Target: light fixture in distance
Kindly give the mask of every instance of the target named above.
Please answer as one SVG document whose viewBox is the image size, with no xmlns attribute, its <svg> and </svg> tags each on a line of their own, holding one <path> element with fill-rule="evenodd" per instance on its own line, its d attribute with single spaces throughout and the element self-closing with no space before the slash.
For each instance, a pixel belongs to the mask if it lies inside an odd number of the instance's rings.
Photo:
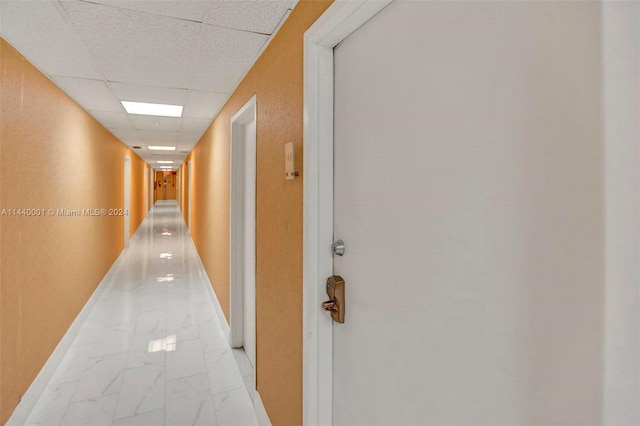
<svg viewBox="0 0 640 426">
<path fill-rule="evenodd" d="M 159 104 L 128 101 L 120 101 L 128 114 L 157 116 L 170 117 L 182 117 L 183 106 L 179 105 Z"/>
<path fill-rule="evenodd" d="M 159 160 L 157 161 L 156 162 L 156 163 L 161 164 L 172 164 L 175 162 L 172 160 Z"/>
<path fill-rule="evenodd" d="M 151 150 L 174 151 L 175 151 L 176 147 L 174 146 L 148 146 L 148 149 Z"/>
</svg>

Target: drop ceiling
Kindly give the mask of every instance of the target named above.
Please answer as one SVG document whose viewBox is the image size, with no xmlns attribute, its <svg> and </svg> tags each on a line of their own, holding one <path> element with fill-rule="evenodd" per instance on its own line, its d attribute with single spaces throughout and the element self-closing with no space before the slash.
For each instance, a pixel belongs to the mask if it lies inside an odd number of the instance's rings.
<svg viewBox="0 0 640 426">
<path fill-rule="evenodd" d="M 156 160 L 173 160 L 176 167 L 180 165 L 220 110 L 240 81 L 287 17 L 297 0 L 220 1 L 216 0 L 42 0 L 36 1 L 0 0 L 0 35 L 126 145 L 134 147 L 137 154 L 154 167 L 158 167 Z M 181 118 L 132 115 L 126 113 L 120 101 L 131 101 L 185 105 Z M 148 145 L 176 145 L 176 152 L 149 151 Z"/>
</svg>

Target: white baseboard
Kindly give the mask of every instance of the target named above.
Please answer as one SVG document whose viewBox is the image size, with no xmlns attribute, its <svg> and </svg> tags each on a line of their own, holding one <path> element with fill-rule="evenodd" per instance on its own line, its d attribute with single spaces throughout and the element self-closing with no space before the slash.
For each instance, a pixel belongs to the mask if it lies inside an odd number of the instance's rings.
<svg viewBox="0 0 640 426">
<path fill-rule="evenodd" d="M 254 389 L 254 397 L 252 398 L 255 410 L 256 416 L 260 426 L 272 426 L 271 422 L 258 391 Z"/>
<path fill-rule="evenodd" d="M 198 264 L 199 274 L 203 280 L 207 285 L 208 292 L 213 304 L 215 311 L 217 317 L 221 326 L 224 340 L 229 344 L 230 332 L 230 328 L 221 306 L 213 288 L 213 286 L 210 280 L 195 246 L 192 240 L 193 248 L 197 255 L 196 257 Z"/>
</svg>

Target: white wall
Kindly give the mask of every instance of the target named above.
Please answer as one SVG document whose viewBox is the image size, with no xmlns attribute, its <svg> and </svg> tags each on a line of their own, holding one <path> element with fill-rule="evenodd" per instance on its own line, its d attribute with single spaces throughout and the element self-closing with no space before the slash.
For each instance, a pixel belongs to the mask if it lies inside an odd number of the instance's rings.
<svg viewBox="0 0 640 426">
<path fill-rule="evenodd" d="M 640 51 L 640 2 L 603 2 L 602 13 L 603 81 L 604 138 L 605 146 L 605 189 L 606 269 L 605 310 L 604 423 L 614 425 L 640 425 L 640 359 L 639 342 L 640 307 L 639 298 L 640 280 L 638 243 L 639 231 L 639 166 L 638 146 L 640 139 L 638 123 L 640 119 L 639 101 Z"/>
</svg>

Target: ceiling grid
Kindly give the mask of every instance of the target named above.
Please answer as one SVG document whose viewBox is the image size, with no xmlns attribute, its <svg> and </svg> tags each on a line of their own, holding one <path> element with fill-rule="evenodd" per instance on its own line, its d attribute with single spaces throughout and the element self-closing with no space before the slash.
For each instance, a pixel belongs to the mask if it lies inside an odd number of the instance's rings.
<svg viewBox="0 0 640 426">
<path fill-rule="evenodd" d="M 297 0 L 252 0 L 248 1 L 196 0 L 44 0 L 40 1 L 2 0 L 0 4 L 0 35 L 126 145 L 143 147 L 135 151 L 152 166 L 157 167 L 157 159 L 173 160 L 177 168 L 197 142 L 288 15 Z M 120 101 L 147 102 L 185 106 L 181 118 L 127 114 Z M 171 145 L 177 148 L 172 152 L 156 152 L 146 149 L 150 145 Z"/>
</svg>

